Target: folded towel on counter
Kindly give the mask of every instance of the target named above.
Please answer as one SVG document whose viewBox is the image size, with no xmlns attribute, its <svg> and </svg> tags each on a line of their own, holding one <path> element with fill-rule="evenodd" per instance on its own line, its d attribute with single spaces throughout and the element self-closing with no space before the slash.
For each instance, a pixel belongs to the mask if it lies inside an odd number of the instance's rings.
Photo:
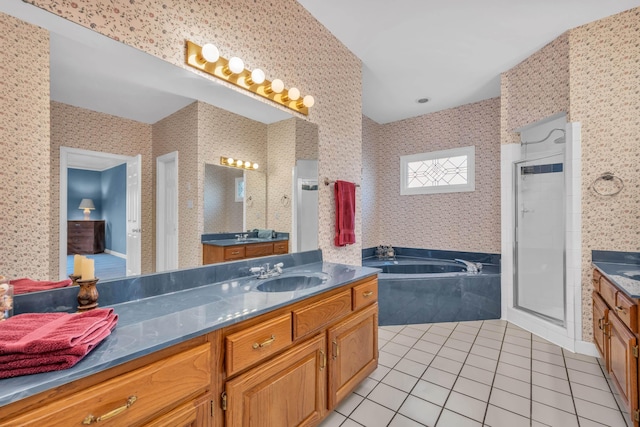
<svg viewBox="0 0 640 427">
<path fill-rule="evenodd" d="M 71 279 L 65 279 L 61 281 L 40 281 L 34 280 L 27 278 L 22 278 L 18 279 L 12 280 L 11 279 L 10 284 L 14 286 L 14 295 L 26 293 L 31 292 L 47 290 L 69 286 L 73 283 Z"/>
<path fill-rule="evenodd" d="M 257 229 L 257 236 L 258 238 L 271 239 L 273 236 L 273 230 L 271 229 Z"/>
<path fill-rule="evenodd" d="M 17 315 L 0 324 L 0 378 L 4 378 L 70 368 L 76 364 L 109 335 L 117 323 L 117 316 L 112 309 L 97 309 L 86 312 L 70 314 L 64 313 L 31 313 Z"/>
<path fill-rule="evenodd" d="M 70 348 L 93 340 L 97 336 L 101 336 L 105 328 L 112 330 L 117 321 L 117 316 L 112 309 L 96 309 L 85 312 L 69 314 L 65 313 L 27 313 L 14 316 L 8 319 L 0 325 L 0 355 L 15 353 L 22 353 L 37 354 Z"/>
<path fill-rule="evenodd" d="M 355 183 L 337 180 L 335 184 L 334 192 L 336 209 L 336 219 L 334 245 L 338 246 L 343 246 L 355 243 Z"/>
</svg>

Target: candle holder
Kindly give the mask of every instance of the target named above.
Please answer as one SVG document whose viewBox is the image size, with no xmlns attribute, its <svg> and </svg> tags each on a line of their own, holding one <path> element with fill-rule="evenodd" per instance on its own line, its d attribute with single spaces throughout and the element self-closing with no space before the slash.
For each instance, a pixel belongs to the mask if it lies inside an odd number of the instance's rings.
<svg viewBox="0 0 640 427">
<path fill-rule="evenodd" d="M 81 278 L 81 275 L 77 275 L 71 274 L 68 276 L 72 281 L 72 285 L 78 285 L 77 281 Z"/>
<path fill-rule="evenodd" d="M 78 304 L 78 312 L 82 312 L 90 310 L 98 307 L 98 299 L 99 295 L 97 290 L 96 285 L 99 279 L 95 277 L 94 279 L 84 280 L 77 279 L 76 282 L 80 288 L 77 298 Z"/>
</svg>

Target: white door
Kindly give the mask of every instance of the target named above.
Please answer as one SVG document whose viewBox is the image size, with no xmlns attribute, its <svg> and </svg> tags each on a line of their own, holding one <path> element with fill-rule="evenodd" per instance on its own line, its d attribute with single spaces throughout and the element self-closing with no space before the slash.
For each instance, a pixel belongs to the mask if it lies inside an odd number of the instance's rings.
<svg viewBox="0 0 640 427">
<path fill-rule="evenodd" d="M 141 178 L 141 155 L 138 155 L 127 161 L 127 198 L 126 202 L 127 220 L 127 235 L 126 248 L 127 252 L 126 271 L 127 276 L 136 275 L 141 274 Z"/>
<path fill-rule="evenodd" d="M 178 151 L 157 157 L 157 182 L 156 231 L 156 272 L 178 269 Z"/>
</svg>

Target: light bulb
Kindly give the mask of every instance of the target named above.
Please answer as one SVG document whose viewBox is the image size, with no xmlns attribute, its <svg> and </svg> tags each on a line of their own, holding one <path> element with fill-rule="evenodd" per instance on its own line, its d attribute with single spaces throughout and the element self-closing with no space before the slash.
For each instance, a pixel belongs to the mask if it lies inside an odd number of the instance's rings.
<svg viewBox="0 0 640 427">
<path fill-rule="evenodd" d="M 315 100 L 313 96 L 309 95 L 305 95 L 302 101 L 302 102 L 305 107 L 310 108 L 315 104 Z"/>
<path fill-rule="evenodd" d="M 229 61 L 228 67 L 232 74 L 237 74 L 241 73 L 244 69 L 244 65 L 243 60 L 237 57 L 232 57 Z"/>
<path fill-rule="evenodd" d="M 293 87 L 288 90 L 288 99 L 295 101 L 299 99 L 300 97 L 300 92 L 298 88 Z"/>
<path fill-rule="evenodd" d="M 228 158 L 227 160 L 227 164 L 229 165 L 233 165 L 234 163 L 234 159 L 232 158 Z"/>
<path fill-rule="evenodd" d="M 259 166 L 258 163 L 253 163 L 253 169 L 258 169 Z"/>
<path fill-rule="evenodd" d="M 266 93 L 281 93 L 284 89 L 284 84 L 282 80 L 278 79 L 274 79 L 271 83 L 265 90 Z"/>
<path fill-rule="evenodd" d="M 241 167 L 243 165 L 243 161 L 241 160 L 237 160 L 236 163 L 237 166 Z"/>
<path fill-rule="evenodd" d="M 219 58 L 219 51 L 217 47 L 215 45 L 208 43 L 203 46 L 201 52 L 203 59 L 208 62 L 213 63 L 217 62 Z"/>
<path fill-rule="evenodd" d="M 262 84 L 265 80 L 265 73 L 260 69 L 255 69 L 251 72 L 251 76 L 246 78 L 245 82 L 249 85 L 258 84 Z"/>
</svg>

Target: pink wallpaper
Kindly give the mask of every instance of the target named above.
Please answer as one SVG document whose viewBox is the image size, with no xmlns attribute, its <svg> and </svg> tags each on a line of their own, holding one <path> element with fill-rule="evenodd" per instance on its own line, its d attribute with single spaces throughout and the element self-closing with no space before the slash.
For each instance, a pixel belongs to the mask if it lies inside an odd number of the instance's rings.
<svg viewBox="0 0 640 427">
<path fill-rule="evenodd" d="M 154 262 L 153 249 L 154 245 L 153 208 L 155 191 L 151 154 L 152 134 L 150 125 L 56 102 L 51 102 L 51 139 L 50 156 L 51 168 L 50 172 L 51 180 L 51 245 L 50 258 L 52 262 L 52 277 L 58 277 L 59 233 L 60 147 L 75 148 L 128 156 L 142 155 L 142 203 L 141 207 L 142 225 L 142 274 L 154 271 Z"/>
<path fill-rule="evenodd" d="M 379 124 L 365 116 L 362 116 L 362 158 L 363 174 L 362 179 L 363 185 L 361 189 L 362 197 L 363 247 L 367 248 L 376 246 L 380 244 L 386 244 L 379 239 L 380 231 L 381 213 L 378 212 L 378 207 L 377 199 L 384 196 L 379 194 L 378 187 L 378 169 L 376 159 L 378 140 L 378 135 L 384 125 Z M 384 175 L 380 178 L 384 179 Z"/>
<path fill-rule="evenodd" d="M 51 193 L 49 175 L 50 161 L 49 154 L 50 122 L 49 89 L 49 32 L 0 13 L 0 39 L 2 43 L 2 58 L 0 88 L 0 100 L 3 107 L 0 116 L 0 156 L 3 160 L 0 169 L 0 241 L 0 274 L 10 278 L 27 277 L 42 280 L 48 279 L 57 268 L 57 262 L 50 263 L 49 248 L 58 242 L 50 234 L 49 212 L 54 198 Z"/>
<path fill-rule="evenodd" d="M 299 87 L 303 93 L 313 94 L 317 101 L 308 118 L 319 127 L 319 164 L 320 176 L 360 182 L 361 170 L 361 61 L 294 0 L 281 0 L 277 2 L 258 2 L 249 0 L 184 2 L 179 0 L 137 2 L 124 0 L 35 0 L 30 3 L 184 68 L 184 41 L 188 39 L 201 44 L 207 41 L 215 42 L 224 57 L 241 56 L 249 69 L 259 67 L 267 71 L 268 75 L 283 79 L 287 86 Z M 357 244 L 339 248 L 333 247 L 334 221 L 335 212 L 332 193 L 327 189 L 319 194 L 320 245 L 326 260 L 359 264 L 361 244 L 361 215 L 358 207 L 356 220 Z"/>
<path fill-rule="evenodd" d="M 363 196 L 363 204 L 368 210 L 366 216 L 369 221 L 365 240 L 368 246 L 375 246 L 379 244 L 419 248 L 500 253 L 500 146 L 499 142 L 500 100 L 496 98 L 380 126 L 366 118 L 363 121 L 363 152 L 375 151 L 375 158 L 369 154 L 363 155 L 363 161 L 368 168 L 375 164 L 375 177 L 368 176 Z M 467 146 L 476 146 L 476 190 L 472 192 L 400 196 L 400 156 Z M 373 208 L 376 218 L 371 218 Z"/>
</svg>

